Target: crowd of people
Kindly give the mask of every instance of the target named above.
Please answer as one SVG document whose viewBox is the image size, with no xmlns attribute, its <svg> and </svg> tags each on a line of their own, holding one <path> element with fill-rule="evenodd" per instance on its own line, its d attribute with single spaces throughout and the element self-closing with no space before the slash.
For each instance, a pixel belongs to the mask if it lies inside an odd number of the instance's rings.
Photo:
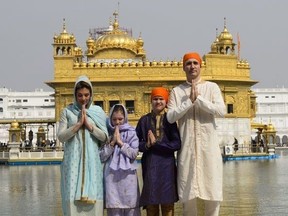
<svg viewBox="0 0 288 216">
<path fill-rule="evenodd" d="M 201 79 L 201 66 L 202 60 L 199 54 L 194 52 L 189 52 L 183 56 L 183 70 L 186 75 L 186 81 L 170 91 L 163 87 L 153 88 L 151 92 L 151 111 L 140 118 L 136 127 L 131 126 L 128 121 L 127 109 L 121 104 L 117 104 L 112 107 L 108 118 L 101 107 L 93 104 L 93 87 L 87 76 L 80 76 L 75 83 L 74 92 L 74 102 L 62 110 L 57 134 L 58 138 L 64 145 L 64 155 L 61 167 L 61 185 L 62 207 L 64 216 L 81 215 L 103 216 L 105 208 L 108 216 L 141 216 L 141 208 L 145 209 L 147 216 L 175 216 L 174 205 L 178 201 L 183 204 L 183 216 L 197 216 L 197 200 L 203 200 L 205 207 L 205 216 L 219 216 L 220 204 L 223 198 L 222 191 L 222 159 L 217 137 L 215 117 L 224 117 L 226 109 L 220 89 L 217 84 Z M 141 159 L 143 186 L 140 189 L 137 171 L 137 157 L 140 151 L 142 155 Z"/>
</svg>

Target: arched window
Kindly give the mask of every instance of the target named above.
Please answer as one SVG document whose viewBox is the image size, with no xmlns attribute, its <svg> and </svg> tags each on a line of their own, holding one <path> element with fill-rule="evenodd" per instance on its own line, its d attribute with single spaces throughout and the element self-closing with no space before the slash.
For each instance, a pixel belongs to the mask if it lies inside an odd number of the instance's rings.
<svg viewBox="0 0 288 216">
<path fill-rule="evenodd" d="M 288 138 L 287 135 L 284 135 L 282 138 L 282 145 L 287 146 L 288 142 Z"/>
<path fill-rule="evenodd" d="M 17 141 L 17 137 L 16 134 L 13 133 L 11 137 L 13 139 L 10 141 L 15 142 Z"/>
<path fill-rule="evenodd" d="M 277 146 L 281 146 L 280 137 L 278 136 L 276 136 L 276 144 Z"/>
</svg>

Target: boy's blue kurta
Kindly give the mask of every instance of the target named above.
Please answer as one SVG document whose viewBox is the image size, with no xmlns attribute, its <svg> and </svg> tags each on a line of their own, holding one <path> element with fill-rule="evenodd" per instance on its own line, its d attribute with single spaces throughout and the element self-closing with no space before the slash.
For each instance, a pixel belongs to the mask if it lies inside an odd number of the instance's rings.
<svg viewBox="0 0 288 216">
<path fill-rule="evenodd" d="M 178 201 L 178 197 L 176 179 L 177 172 L 176 167 L 175 157 L 174 153 L 181 148 L 181 143 L 176 123 L 171 124 L 167 121 L 166 112 L 162 117 L 161 121 L 162 123 L 161 128 L 162 132 L 160 137 L 157 138 L 157 143 L 148 149 L 146 147 L 148 130 L 152 130 L 153 133 L 156 134 L 155 128 L 150 125 L 156 125 L 156 118 L 151 112 L 140 118 L 136 128 L 137 135 L 139 138 L 139 150 L 143 153 L 141 161 L 142 165 L 143 188 L 140 199 L 140 206 L 159 204 L 170 204 Z"/>
</svg>

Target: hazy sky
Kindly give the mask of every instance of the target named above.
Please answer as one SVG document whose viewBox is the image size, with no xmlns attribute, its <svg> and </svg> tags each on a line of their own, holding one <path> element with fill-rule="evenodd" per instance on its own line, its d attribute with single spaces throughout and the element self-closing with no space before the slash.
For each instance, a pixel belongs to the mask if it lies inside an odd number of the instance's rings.
<svg viewBox="0 0 288 216">
<path fill-rule="evenodd" d="M 237 43 L 237 33 L 239 34 L 241 43 L 241 58 L 249 61 L 251 68 L 251 78 L 260 82 L 253 87 L 288 87 L 286 76 L 287 71 L 288 33 L 288 1 L 280 0 L 240 0 L 236 1 L 232 0 L 178 0 L 98 0 L 28 0 L 22 1 L 10 0 L 1 2 L 0 13 L 0 57 L 1 69 L 0 87 L 4 87 L 19 91 L 28 91 L 40 88 L 53 90 L 43 82 L 53 80 L 53 35 L 62 32 L 63 18 L 65 18 L 67 31 L 74 34 L 77 45 L 86 50 L 85 42 L 89 35 L 89 28 L 107 27 L 114 11 L 119 9 L 119 26 L 132 29 L 134 38 L 138 38 L 140 33 L 144 42 L 144 47 L 148 60 L 180 60 L 186 51 L 198 51 L 202 56 L 210 51 L 210 47 L 216 36 L 216 27 L 219 35 L 223 29 L 225 16 L 228 31 L 233 35 L 234 42 Z"/>
</svg>

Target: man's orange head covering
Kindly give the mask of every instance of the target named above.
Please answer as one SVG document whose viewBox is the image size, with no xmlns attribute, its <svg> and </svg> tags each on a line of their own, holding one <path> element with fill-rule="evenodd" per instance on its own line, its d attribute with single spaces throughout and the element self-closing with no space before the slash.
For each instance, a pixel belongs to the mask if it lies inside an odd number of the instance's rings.
<svg viewBox="0 0 288 216">
<path fill-rule="evenodd" d="M 199 54 L 195 52 L 189 52 L 191 53 L 186 53 L 183 57 L 183 65 L 185 65 L 185 63 L 188 59 L 192 59 L 192 58 L 197 60 L 200 64 L 201 67 L 202 60 Z"/>
<path fill-rule="evenodd" d="M 159 96 L 163 97 L 167 104 L 168 101 L 169 95 L 169 94 L 168 90 L 166 88 L 160 87 L 156 87 L 158 88 L 153 88 L 151 92 L 151 101 L 154 97 Z"/>
</svg>

